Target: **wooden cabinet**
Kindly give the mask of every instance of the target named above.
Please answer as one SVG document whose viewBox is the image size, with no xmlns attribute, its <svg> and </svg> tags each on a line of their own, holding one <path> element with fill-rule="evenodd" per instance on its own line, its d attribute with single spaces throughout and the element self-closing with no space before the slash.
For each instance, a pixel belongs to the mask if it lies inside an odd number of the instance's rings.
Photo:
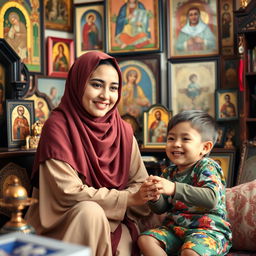
<svg viewBox="0 0 256 256">
<path fill-rule="evenodd" d="M 241 84 L 245 90 L 240 91 L 240 120 L 239 124 L 240 128 L 240 140 L 241 144 L 247 140 L 251 140 L 256 139 L 256 1 L 251 1 L 245 8 L 241 8 L 235 12 L 236 33 L 238 41 L 238 53 L 240 57 L 240 67 L 244 67 L 239 71 L 243 71 L 239 74 L 241 74 Z"/>
</svg>

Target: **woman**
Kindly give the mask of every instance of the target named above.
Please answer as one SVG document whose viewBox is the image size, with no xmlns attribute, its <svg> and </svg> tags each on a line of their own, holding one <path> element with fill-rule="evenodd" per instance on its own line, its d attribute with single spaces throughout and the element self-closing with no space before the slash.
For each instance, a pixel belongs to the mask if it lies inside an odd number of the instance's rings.
<svg viewBox="0 0 256 256">
<path fill-rule="evenodd" d="M 85 54 L 78 58 L 70 70 L 68 76 L 64 94 L 58 107 L 52 111 L 43 128 L 32 175 L 34 184 L 33 197 L 40 197 L 39 204 L 31 207 L 27 215 L 28 222 L 35 228 L 38 234 L 88 246 L 92 249 L 92 255 L 104 256 L 117 255 L 139 255 L 135 248 L 137 235 L 137 229 L 136 224 L 140 217 L 149 213 L 148 209 L 145 205 L 147 198 L 141 197 L 144 187 L 140 185 L 148 176 L 141 157 L 131 126 L 120 118 L 117 107 L 121 94 L 121 72 L 115 59 L 105 53 L 94 51 Z M 131 249 L 132 239 L 135 245 Z"/>
</svg>

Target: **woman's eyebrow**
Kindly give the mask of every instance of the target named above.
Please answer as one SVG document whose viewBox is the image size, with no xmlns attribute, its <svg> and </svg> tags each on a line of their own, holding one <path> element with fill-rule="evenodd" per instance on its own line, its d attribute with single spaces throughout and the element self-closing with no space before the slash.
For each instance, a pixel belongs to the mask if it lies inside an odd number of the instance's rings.
<svg viewBox="0 0 256 256">
<path fill-rule="evenodd" d="M 93 78 L 89 80 L 91 81 L 90 82 L 96 81 L 99 82 L 104 83 L 105 81 L 101 79 L 97 78 Z M 114 84 L 119 85 L 119 82 L 111 82 L 111 84 Z"/>
</svg>

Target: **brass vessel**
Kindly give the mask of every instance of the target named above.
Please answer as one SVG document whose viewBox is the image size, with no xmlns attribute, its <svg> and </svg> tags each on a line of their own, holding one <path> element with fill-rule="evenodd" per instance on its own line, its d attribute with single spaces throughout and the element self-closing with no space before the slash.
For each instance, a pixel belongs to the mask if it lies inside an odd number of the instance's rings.
<svg viewBox="0 0 256 256">
<path fill-rule="evenodd" d="M 1 199 L 0 200 L 0 206 L 5 207 L 9 209 L 11 213 L 11 219 L 1 228 L 0 233 L 0 234 L 4 234 L 12 232 L 35 233 L 35 232 L 34 228 L 25 221 L 22 216 L 23 212 L 22 212 L 25 207 L 35 203 L 37 202 L 37 199 L 32 198 L 28 198 L 27 192 L 25 188 L 24 187 L 20 185 L 20 182 L 17 176 L 13 176 L 10 180 L 10 183 L 7 187 L 3 194 L 3 198 Z"/>
</svg>

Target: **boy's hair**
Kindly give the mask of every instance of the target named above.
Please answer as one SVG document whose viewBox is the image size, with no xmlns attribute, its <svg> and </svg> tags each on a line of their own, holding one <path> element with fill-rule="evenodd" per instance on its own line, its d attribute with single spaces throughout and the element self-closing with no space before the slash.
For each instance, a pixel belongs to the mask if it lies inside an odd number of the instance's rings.
<svg viewBox="0 0 256 256">
<path fill-rule="evenodd" d="M 175 126 L 180 123 L 183 122 L 189 122 L 194 129 L 198 131 L 201 135 L 202 139 L 202 141 L 212 141 L 214 145 L 216 141 L 218 136 L 217 127 L 217 125 L 214 118 L 207 113 L 203 111 L 199 110 L 186 110 L 188 111 L 183 111 L 175 115 L 175 116 L 171 118 L 168 124 L 167 133 Z"/>
</svg>

